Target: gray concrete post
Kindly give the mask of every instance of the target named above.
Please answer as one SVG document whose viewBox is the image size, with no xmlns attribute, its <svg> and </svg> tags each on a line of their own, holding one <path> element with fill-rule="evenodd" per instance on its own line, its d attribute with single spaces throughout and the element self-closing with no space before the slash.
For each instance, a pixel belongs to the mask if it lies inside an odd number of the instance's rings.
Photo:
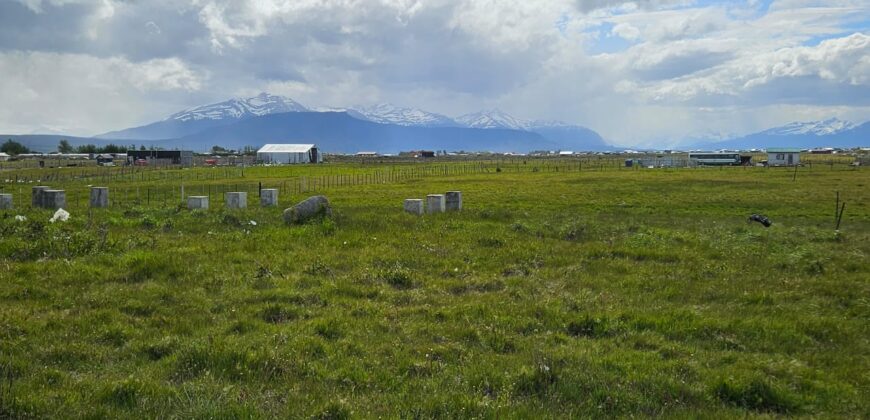
<svg viewBox="0 0 870 420">
<path fill-rule="evenodd" d="M 260 203 L 262 207 L 270 207 L 278 205 L 278 189 L 261 189 L 260 192 Z"/>
<path fill-rule="evenodd" d="M 13 207 L 13 195 L 11 194 L 0 194 L 0 209 L 12 209 Z"/>
<path fill-rule="evenodd" d="M 44 207 L 42 199 L 42 192 L 51 188 L 47 186 L 34 186 L 32 188 L 31 207 L 36 208 Z"/>
<path fill-rule="evenodd" d="M 436 213 L 440 213 L 445 211 L 445 195 L 441 194 L 431 194 L 427 196 L 426 210 L 428 214 Z"/>
<path fill-rule="evenodd" d="M 93 208 L 107 208 L 109 203 L 109 191 L 108 187 L 91 187 L 89 205 Z"/>
<path fill-rule="evenodd" d="M 188 209 L 193 210 L 200 209 L 207 210 L 209 206 L 209 201 L 208 196 L 188 196 L 187 201 Z"/>
<path fill-rule="evenodd" d="M 416 215 L 423 215 L 424 211 L 424 204 L 422 199 L 405 199 L 404 202 L 404 211 Z"/>
<path fill-rule="evenodd" d="M 462 195 L 461 191 L 448 191 L 446 194 L 446 211 L 460 211 L 462 208 Z"/>
<path fill-rule="evenodd" d="M 50 209 L 57 209 L 66 207 L 66 201 L 65 190 L 50 190 L 46 189 L 48 190 L 43 190 L 40 194 L 43 207 Z"/>
<path fill-rule="evenodd" d="M 241 209 L 247 207 L 247 192 L 226 192 L 225 195 L 225 202 L 226 208 L 231 209 Z"/>
</svg>

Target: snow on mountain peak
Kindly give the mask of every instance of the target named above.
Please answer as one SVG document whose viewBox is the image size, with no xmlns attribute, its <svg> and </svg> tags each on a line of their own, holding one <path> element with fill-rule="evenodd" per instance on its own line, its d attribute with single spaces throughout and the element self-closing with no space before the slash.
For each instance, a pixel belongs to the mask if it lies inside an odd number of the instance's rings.
<svg viewBox="0 0 870 420">
<path fill-rule="evenodd" d="M 171 115 L 167 120 L 187 121 L 196 120 L 207 120 L 240 119 L 271 114 L 289 112 L 305 112 L 310 110 L 289 97 L 272 95 L 264 92 L 256 96 L 248 98 L 234 98 L 223 102 L 196 107 Z"/>
<path fill-rule="evenodd" d="M 766 134 L 779 135 L 797 135 L 801 134 L 828 135 L 834 134 L 855 128 L 855 126 L 852 122 L 841 120 L 837 118 L 831 118 L 823 121 L 801 122 L 793 122 L 780 127 L 773 128 L 765 131 Z"/>
<path fill-rule="evenodd" d="M 472 128 L 492 129 L 493 128 L 523 130 L 527 130 L 530 125 L 528 121 L 522 120 L 514 117 L 498 109 L 494 109 L 470 114 L 466 114 L 456 118 L 456 121 Z"/>
<path fill-rule="evenodd" d="M 456 122 L 444 115 L 429 112 L 414 108 L 409 108 L 401 107 L 386 103 L 376 104 L 377 105 L 359 107 L 352 109 L 366 119 L 373 122 L 387 124 L 393 124 L 407 126 L 447 126 L 456 125 Z"/>
</svg>

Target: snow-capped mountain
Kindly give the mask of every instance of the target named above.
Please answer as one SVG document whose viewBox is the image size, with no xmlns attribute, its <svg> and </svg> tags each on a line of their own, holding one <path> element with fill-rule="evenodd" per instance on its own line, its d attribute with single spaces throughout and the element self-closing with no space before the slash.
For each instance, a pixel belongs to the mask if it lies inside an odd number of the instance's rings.
<svg viewBox="0 0 870 420">
<path fill-rule="evenodd" d="M 527 130 L 529 126 L 529 122 L 514 117 L 504 112 L 497 109 L 493 109 L 459 116 L 454 120 L 468 127 L 473 128 L 491 129 L 495 128 L 504 129 Z"/>
<path fill-rule="evenodd" d="M 211 141 L 226 141 L 228 145 L 236 144 L 229 142 L 283 139 L 288 140 L 295 136 L 304 136 L 300 140 L 317 141 L 326 146 L 338 147 L 337 138 L 351 134 L 362 142 L 358 146 L 369 144 L 361 141 L 368 136 L 382 142 L 381 147 L 368 147 L 373 150 L 400 150 L 404 148 L 446 146 L 459 142 L 465 150 L 483 150 L 519 150 L 523 147 L 552 149 L 557 148 L 569 148 L 573 150 L 605 150 L 609 148 L 595 131 L 558 121 L 525 121 L 498 110 L 491 110 L 463 116 L 456 120 L 444 115 L 413 108 L 384 104 L 351 108 L 339 107 L 325 107 L 309 108 L 287 97 L 262 93 L 251 98 L 237 98 L 218 103 L 191 108 L 174 114 L 163 120 L 142 126 L 102 134 L 97 138 L 123 140 L 181 140 L 186 144 L 204 144 L 209 147 Z M 334 131 L 338 127 L 354 128 L 351 132 Z M 332 150 L 344 150 L 349 146 L 345 145 Z M 506 143 L 498 143 L 502 138 Z"/>
<path fill-rule="evenodd" d="M 786 147 L 803 148 L 830 147 L 857 147 L 866 146 L 870 137 L 870 121 L 859 125 L 835 118 L 831 118 L 823 121 L 807 122 L 796 122 L 739 137 L 721 141 L 702 141 L 691 146 L 698 149 L 716 150 L 720 149 L 739 150 L 754 148 Z"/>
<path fill-rule="evenodd" d="M 169 116 L 166 120 L 187 121 L 233 119 L 240 119 L 255 116 L 262 116 L 276 113 L 293 112 L 306 112 L 311 110 L 288 97 L 273 95 L 263 92 L 256 96 L 248 98 L 234 98 L 223 102 L 191 108 Z"/>
<path fill-rule="evenodd" d="M 801 122 L 794 122 L 783 126 L 777 127 L 763 131 L 762 134 L 775 135 L 785 135 L 812 134 L 820 136 L 834 134 L 853 129 L 857 126 L 851 122 L 838 119 L 839 118 L 831 118 L 823 121 Z"/>
<path fill-rule="evenodd" d="M 371 106 L 359 107 L 348 110 L 349 111 L 355 111 L 367 120 L 378 123 L 387 124 L 392 124 L 406 126 L 422 126 L 426 127 L 449 126 L 458 126 L 457 122 L 446 116 L 414 108 L 401 107 L 385 103 Z"/>
</svg>

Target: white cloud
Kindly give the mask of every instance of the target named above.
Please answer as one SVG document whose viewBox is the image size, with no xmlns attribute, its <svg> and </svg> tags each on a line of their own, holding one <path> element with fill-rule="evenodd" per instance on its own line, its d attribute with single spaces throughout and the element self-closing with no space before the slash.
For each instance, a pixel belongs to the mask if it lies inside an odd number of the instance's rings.
<svg viewBox="0 0 870 420">
<path fill-rule="evenodd" d="M 814 47 L 793 47 L 757 54 L 746 54 L 700 73 L 654 83 L 622 83 L 621 90 L 626 93 L 637 92 L 649 99 L 656 101 L 690 100 L 707 95 L 719 95 L 738 96 L 751 90 L 771 83 L 779 79 L 809 77 L 840 84 L 870 86 L 870 37 L 859 32 L 846 37 L 827 40 Z M 779 98 L 772 96 L 765 99 L 774 104 Z"/>
<path fill-rule="evenodd" d="M 181 108 L 265 90 L 292 96 L 306 104 L 342 106 L 386 101 L 452 115 L 488 108 L 500 108 L 524 118 L 557 118 L 590 126 L 614 141 L 628 145 L 651 139 L 673 138 L 719 124 L 709 115 L 721 115 L 733 132 L 782 121 L 790 111 L 802 117 L 830 112 L 852 117 L 866 111 L 870 94 L 869 5 L 865 0 L 776 0 L 767 11 L 757 2 L 702 3 L 691 0 L 624 1 L 620 0 L 185 0 L 114 1 L 106 0 L 0 0 L 0 91 L 10 105 L 0 110 L 0 131 L 46 126 L 69 127 L 79 133 L 94 133 L 150 121 Z"/>
<path fill-rule="evenodd" d="M 172 108 L 161 110 L 154 108 L 160 101 L 147 100 L 148 96 L 181 106 L 176 96 L 183 96 L 200 88 L 207 75 L 193 70 L 178 58 L 152 60 L 135 63 L 119 57 L 99 58 L 85 55 L 32 52 L 0 52 L 0 97 L 6 98 L 10 106 L 0 107 L 0 132 L 30 131 L 26 127 L 52 126 L 69 134 L 94 134 L 110 125 L 138 124 L 142 118 L 154 118 L 161 116 Z"/>
<path fill-rule="evenodd" d="M 640 30 L 630 24 L 626 23 L 619 23 L 612 28 L 611 33 L 622 38 L 630 41 L 634 41 L 640 38 Z"/>
</svg>

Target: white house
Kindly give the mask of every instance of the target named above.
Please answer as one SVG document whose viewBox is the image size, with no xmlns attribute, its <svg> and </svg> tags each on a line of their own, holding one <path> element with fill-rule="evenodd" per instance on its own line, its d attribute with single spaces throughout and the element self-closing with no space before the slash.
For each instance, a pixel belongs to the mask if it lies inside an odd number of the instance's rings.
<svg viewBox="0 0 870 420">
<path fill-rule="evenodd" d="M 313 144 L 266 144 L 257 151 L 257 160 L 266 163 L 292 164 L 293 163 L 318 163 L 322 162 L 322 156 L 319 152 L 318 148 Z"/>
<path fill-rule="evenodd" d="M 10 157 L 11 156 L 3 152 L 0 152 L 0 161 L 7 161 Z"/>
<path fill-rule="evenodd" d="M 800 164 L 800 156 L 801 150 L 794 148 L 767 148 L 768 160 L 768 166 L 791 166 Z"/>
</svg>

